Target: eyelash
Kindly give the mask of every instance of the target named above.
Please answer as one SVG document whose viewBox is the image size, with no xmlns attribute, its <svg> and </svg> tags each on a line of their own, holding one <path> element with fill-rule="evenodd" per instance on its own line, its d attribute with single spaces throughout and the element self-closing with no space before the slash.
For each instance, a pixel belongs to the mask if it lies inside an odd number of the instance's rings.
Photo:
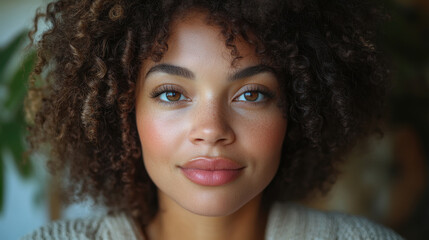
<svg viewBox="0 0 429 240">
<path fill-rule="evenodd" d="M 155 98 L 160 102 L 164 104 L 177 104 L 180 102 L 178 101 L 166 101 L 159 99 L 160 95 L 165 94 L 163 93 L 173 92 L 177 93 L 183 96 L 185 95 L 181 89 L 173 85 L 163 85 L 151 92 L 150 96 L 151 98 Z"/>
<path fill-rule="evenodd" d="M 271 91 L 270 91 L 265 88 L 255 85 L 250 85 L 245 87 L 245 88 L 240 95 L 235 98 L 234 97 L 234 101 L 240 102 L 244 102 L 254 104 L 265 102 L 275 97 L 275 94 Z M 170 105 L 173 104 L 179 104 L 181 100 L 175 101 L 167 101 L 159 99 L 160 96 L 165 93 L 174 92 L 180 94 L 180 95 L 185 96 L 185 95 L 181 89 L 173 85 L 163 85 L 161 86 L 150 93 L 150 97 L 152 98 L 156 98 L 161 103 Z M 248 101 L 239 101 L 235 100 L 237 99 L 247 92 L 256 92 L 263 95 L 264 99 L 261 101 L 256 102 Z"/>
<path fill-rule="evenodd" d="M 240 102 L 244 102 L 254 104 L 262 103 L 267 101 L 275 97 L 275 94 L 271 91 L 263 87 L 256 85 L 247 85 L 240 95 L 235 98 L 234 101 L 240 97 L 244 94 L 248 92 L 256 92 L 263 95 L 264 99 L 261 101 L 237 101 Z"/>
</svg>

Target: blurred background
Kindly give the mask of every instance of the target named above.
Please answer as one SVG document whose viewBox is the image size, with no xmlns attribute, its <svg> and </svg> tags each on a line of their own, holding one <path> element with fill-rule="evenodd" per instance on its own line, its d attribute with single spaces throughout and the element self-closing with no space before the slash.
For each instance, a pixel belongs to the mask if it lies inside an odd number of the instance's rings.
<svg viewBox="0 0 429 240">
<path fill-rule="evenodd" d="M 390 227 L 406 238 L 412 240 L 429 239 L 429 39 L 429 0 L 381 0 L 392 15 L 390 21 L 381 26 L 379 37 L 380 44 L 392 65 L 392 81 L 391 90 L 389 94 L 385 120 L 382 124 L 383 136 L 371 136 L 354 149 L 341 169 L 342 174 L 328 195 L 302 203 L 316 208 L 341 211 L 363 216 Z M 55 179 L 50 178 L 45 166 L 46 159 L 42 156 L 26 156 L 25 151 L 26 147 L 25 138 L 26 133 L 25 118 L 22 108 L 27 86 L 27 80 L 35 59 L 34 49 L 24 49 L 28 42 L 26 34 L 30 28 L 36 9 L 41 6 L 45 6 L 48 0 L 0 0 L 0 200 L 0 239 L 16 239 L 54 219 L 83 217 L 104 209 L 94 208 L 91 202 L 66 206 L 61 205 Z M 41 22 L 42 28 L 47 27 Z"/>
</svg>

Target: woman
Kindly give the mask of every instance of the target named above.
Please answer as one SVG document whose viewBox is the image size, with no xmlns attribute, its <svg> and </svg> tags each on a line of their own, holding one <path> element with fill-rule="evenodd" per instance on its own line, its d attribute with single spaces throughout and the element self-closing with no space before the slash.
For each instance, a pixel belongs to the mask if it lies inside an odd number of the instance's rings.
<svg viewBox="0 0 429 240">
<path fill-rule="evenodd" d="M 300 239 L 401 239 L 394 232 L 363 219 L 342 214 L 320 212 L 284 202 L 288 200 L 301 199 L 316 190 L 326 191 L 336 175 L 336 167 L 342 156 L 356 140 L 372 130 L 382 105 L 385 71 L 372 42 L 373 30 L 367 28 L 379 15 L 366 5 L 349 1 L 316 2 L 296 1 L 83 1 L 59 1 L 49 4 L 44 16 L 52 23 L 51 30 L 43 34 L 39 42 L 39 61 L 34 70 L 35 75 L 48 76 L 33 84 L 27 103 L 27 109 L 35 109 L 34 122 L 30 128 L 30 141 L 35 150 L 45 143 L 50 144 L 51 167 L 54 172 L 67 175 L 69 193 L 83 198 L 88 195 L 112 210 L 108 216 L 90 219 L 57 222 L 38 230 L 23 239 Z"/>
</svg>

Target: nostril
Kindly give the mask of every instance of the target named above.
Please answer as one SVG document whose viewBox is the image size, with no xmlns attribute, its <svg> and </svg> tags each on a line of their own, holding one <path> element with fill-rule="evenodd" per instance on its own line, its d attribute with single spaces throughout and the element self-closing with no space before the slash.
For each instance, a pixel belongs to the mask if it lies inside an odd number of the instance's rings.
<svg viewBox="0 0 429 240">
<path fill-rule="evenodd" d="M 211 116 L 203 115 L 197 115 L 193 122 L 192 127 L 189 133 L 189 140 L 195 144 L 208 144 L 213 145 L 218 144 L 223 145 L 227 145 L 234 141 L 235 137 L 235 134 L 232 128 L 224 118 L 219 118 L 219 115 Z"/>
<path fill-rule="evenodd" d="M 204 137 L 195 137 L 193 138 L 191 137 L 192 142 L 195 144 L 208 144 L 215 145 L 217 144 L 226 145 L 233 141 L 233 138 L 235 137 L 216 136 L 208 136 Z"/>
</svg>

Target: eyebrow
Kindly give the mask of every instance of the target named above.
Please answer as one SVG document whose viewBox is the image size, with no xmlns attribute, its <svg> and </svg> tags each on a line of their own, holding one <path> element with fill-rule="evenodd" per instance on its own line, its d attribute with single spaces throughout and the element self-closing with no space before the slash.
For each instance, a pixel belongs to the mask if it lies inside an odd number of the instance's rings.
<svg viewBox="0 0 429 240">
<path fill-rule="evenodd" d="M 193 80 L 196 78 L 193 72 L 186 68 L 173 65 L 169 64 L 159 64 L 154 66 L 147 72 L 146 77 L 151 74 L 157 72 L 161 72 L 182 77 Z M 269 72 L 274 73 L 274 71 L 271 67 L 261 64 L 260 65 L 252 66 L 238 71 L 228 78 L 229 81 L 233 81 L 246 78 L 265 72 Z"/>
<path fill-rule="evenodd" d="M 189 70 L 185 68 L 168 64 L 160 64 L 154 66 L 147 72 L 146 77 L 151 74 L 157 72 L 163 72 L 172 75 L 174 75 L 190 79 L 195 79 L 195 76 L 192 71 Z"/>
<path fill-rule="evenodd" d="M 233 74 L 229 79 L 229 81 L 233 81 L 250 77 L 264 72 L 269 72 L 274 73 L 274 69 L 268 66 L 260 64 L 261 65 L 252 66 L 241 70 Z"/>
</svg>

